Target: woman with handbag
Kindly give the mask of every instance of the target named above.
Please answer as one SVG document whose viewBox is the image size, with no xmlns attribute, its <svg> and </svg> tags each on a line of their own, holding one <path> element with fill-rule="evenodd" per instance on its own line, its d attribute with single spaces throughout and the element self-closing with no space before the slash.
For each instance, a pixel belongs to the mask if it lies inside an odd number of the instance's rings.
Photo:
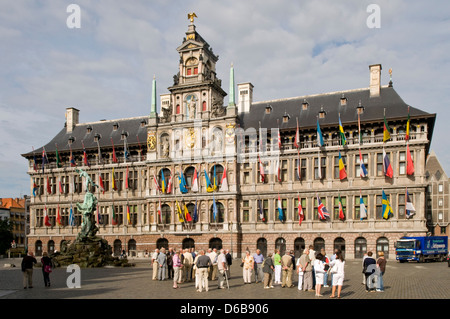
<svg viewBox="0 0 450 319">
<path fill-rule="evenodd" d="M 50 287 L 50 274 L 52 271 L 52 261 L 47 252 L 44 252 L 43 255 L 42 259 L 41 257 L 42 270 L 44 279 L 45 287 Z"/>
<path fill-rule="evenodd" d="M 337 298 L 340 298 L 341 291 L 344 279 L 344 271 L 345 261 L 344 259 L 341 251 L 336 252 L 336 259 L 330 262 L 330 266 L 331 266 L 330 272 L 332 275 L 332 292 L 330 296 L 330 298 L 334 298 L 335 296 L 336 287 L 338 287 Z"/>
</svg>

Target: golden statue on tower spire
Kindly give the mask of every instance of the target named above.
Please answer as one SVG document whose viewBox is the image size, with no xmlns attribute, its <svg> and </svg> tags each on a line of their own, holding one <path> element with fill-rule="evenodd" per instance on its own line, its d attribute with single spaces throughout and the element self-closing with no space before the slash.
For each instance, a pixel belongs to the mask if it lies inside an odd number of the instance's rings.
<svg viewBox="0 0 450 319">
<path fill-rule="evenodd" d="M 197 16 L 193 11 L 192 13 L 188 13 L 188 19 L 190 19 L 190 22 L 193 23 L 194 23 L 194 18 L 197 18 Z"/>
</svg>

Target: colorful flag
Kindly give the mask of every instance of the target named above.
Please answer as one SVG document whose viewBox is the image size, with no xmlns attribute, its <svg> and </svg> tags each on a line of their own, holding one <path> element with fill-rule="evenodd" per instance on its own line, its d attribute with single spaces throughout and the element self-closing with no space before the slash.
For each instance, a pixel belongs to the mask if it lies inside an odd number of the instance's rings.
<svg viewBox="0 0 450 319">
<path fill-rule="evenodd" d="M 112 225 L 116 225 L 118 224 L 117 219 L 116 213 L 115 210 L 115 206 L 113 202 L 112 207 Z"/>
<path fill-rule="evenodd" d="M 165 190 L 166 184 L 163 170 L 165 169 L 161 169 L 161 188 L 163 195 L 165 192 Z"/>
<path fill-rule="evenodd" d="M 45 169 L 45 164 L 48 164 L 48 159 L 46 153 L 45 148 L 43 148 L 42 155 L 42 172 L 44 175 Z"/>
<path fill-rule="evenodd" d="M 128 165 L 126 169 L 125 184 L 125 189 L 128 189 L 129 187 L 129 170 Z"/>
<path fill-rule="evenodd" d="M 299 148 L 300 148 L 300 140 L 299 133 L 298 118 L 297 119 L 297 125 L 295 138 L 294 143 L 294 147 Z"/>
<path fill-rule="evenodd" d="M 104 195 L 105 191 L 103 181 L 100 173 L 99 176 L 99 185 L 100 189 Z"/>
<path fill-rule="evenodd" d="M 298 197 L 298 209 L 299 221 L 299 225 L 301 225 L 301 224 L 304 219 L 304 215 L 301 203 L 301 200 L 299 196 Z"/>
<path fill-rule="evenodd" d="M 278 211 L 278 217 L 280 221 L 283 221 L 284 220 L 284 216 L 283 212 L 281 198 L 280 200 L 280 196 L 278 193 L 278 203 L 277 207 Z"/>
<path fill-rule="evenodd" d="M 262 200 L 258 200 L 259 208 L 259 216 L 261 221 L 264 222 L 266 221 L 264 215 L 263 205 Z"/>
<path fill-rule="evenodd" d="M 258 156 L 259 158 L 259 170 L 261 177 L 262 182 L 264 183 L 265 181 L 265 177 L 264 166 L 261 160 L 260 156 Z"/>
<path fill-rule="evenodd" d="M 162 223 L 162 213 L 161 198 L 159 198 L 159 203 L 157 209 L 158 216 L 159 220 L 159 223 Z"/>
<path fill-rule="evenodd" d="M 176 203 L 178 211 L 178 215 L 179 221 L 180 223 L 184 223 L 185 221 L 183 217 L 183 215 L 181 209 L 177 200 L 176 199 Z"/>
<path fill-rule="evenodd" d="M 213 190 L 216 191 L 217 189 L 217 178 L 216 169 L 216 165 L 214 165 L 213 174 L 214 174 L 213 177 Z"/>
<path fill-rule="evenodd" d="M 192 218 L 188 210 L 186 205 L 184 203 L 184 215 L 185 219 L 187 222 L 191 222 L 192 220 Z"/>
<path fill-rule="evenodd" d="M 170 176 L 169 179 L 167 188 L 166 193 L 169 194 L 172 192 L 172 187 L 173 185 L 172 180 L 172 176 Z"/>
<path fill-rule="evenodd" d="M 45 204 L 44 211 L 44 222 L 45 226 L 50 227 L 52 226 L 49 221 L 49 218 L 47 208 Z"/>
<path fill-rule="evenodd" d="M 409 218 L 415 214 L 415 208 L 410 198 L 407 188 L 406 189 L 406 206 L 405 204 L 406 210 L 406 217 Z"/>
<path fill-rule="evenodd" d="M 58 168 L 61 168 L 62 167 L 60 158 L 57 146 L 55 143 L 56 149 L 56 163 Z"/>
<path fill-rule="evenodd" d="M 405 139 L 407 142 L 410 138 L 410 106 L 408 106 L 408 114 L 406 128 L 406 132 Z"/>
<path fill-rule="evenodd" d="M 72 148 L 70 146 L 70 157 L 69 162 L 70 160 L 70 165 L 71 167 L 75 167 L 77 166 L 72 152 Z"/>
<path fill-rule="evenodd" d="M 382 194 L 382 205 L 383 219 L 387 219 L 386 220 L 393 216 L 393 214 L 392 209 L 385 193 L 383 189 Z"/>
<path fill-rule="evenodd" d="M 63 194 L 63 189 L 61 179 L 61 178 L 60 176 L 59 183 L 59 190 L 60 194 Z"/>
<path fill-rule="evenodd" d="M 49 177 L 47 175 L 47 192 L 48 194 L 52 194 L 51 186 L 49 181 Z"/>
<path fill-rule="evenodd" d="M 367 212 L 362 196 L 360 191 L 360 220 L 364 220 L 362 219 L 367 218 Z"/>
<path fill-rule="evenodd" d="M 321 220 L 325 220 L 330 217 L 329 213 L 324 205 L 318 196 L 317 194 L 318 210 L 318 215 Z"/>
<path fill-rule="evenodd" d="M 74 216 L 72 202 L 70 207 L 69 214 L 69 225 L 71 226 L 75 226 L 75 221 Z"/>
<path fill-rule="evenodd" d="M 87 153 L 83 142 L 83 161 L 86 166 L 90 167 L 90 162 L 89 164 Z"/>
<path fill-rule="evenodd" d="M 340 150 L 339 153 L 339 176 L 340 180 L 346 179 L 347 177 L 347 176 L 344 164 L 341 155 Z"/>
<path fill-rule="evenodd" d="M 206 168 L 204 171 L 205 176 L 205 180 L 207 189 L 207 192 L 213 192 L 214 190 L 210 180 L 207 173 Z"/>
<path fill-rule="evenodd" d="M 383 142 L 385 142 L 391 138 L 390 133 L 390 129 L 386 120 L 386 118 L 384 115 L 384 120 L 383 137 Z"/>
<path fill-rule="evenodd" d="M 226 165 L 225 163 L 224 170 L 222 176 L 220 190 L 222 191 L 226 191 L 230 190 L 228 188 L 227 176 L 226 169 Z"/>
<path fill-rule="evenodd" d="M 385 151 L 384 147 L 383 150 L 383 168 L 385 176 L 390 177 L 388 178 L 393 178 L 393 170 L 389 160 L 389 158 Z"/>
<path fill-rule="evenodd" d="M 180 171 L 179 184 L 180 192 L 184 194 L 188 192 L 186 181 L 184 177 L 184 175 L 182 171 Z"/>
<path fill-rule="evenodd" d="M 129 205 L 127 203 L 127 220 L 128 224 L 131 224 L 131 217 Z"/>
<path fill-rule="evenodd" d="M 217 221 L 217 212 L 218 214 L 216 202 L 213 194 L 213 219 L 216 223 Z"/>
<path fill-rule="evenodd" d="M 34 177 L 33 180 L 33 196 L 36 197 L 36 192 L 38 188 L 36 184 Z"/>
<path fill-rule="evenodd" d="M 195 167 L 194 173 L 192 179 L 192 183 L 191 190 L 194 192 L 198 192 L 198 173 L 196 168 Z"/>
<path fill-rule="evenodd" d="M 197 199 L 194 207 L 193 218 L 193 222 L 197 222 L 198 221 L 198 217 L 197 204 Z"/>
<path fill-rule="evenodd" d="M 282 148 L 281 141 L 281 137 L 280 130 L 278 127 L 277 139 L 278 137 L 278 150 L 282 151 L 281 150 L 281 146 Z"/>
<path fill-rule="evenodd" d="M 343 210 L 342 199 L 341 201 L 340 193 L 338 197 L 339 213 L 339 219 L 344 220 L 345 220 L 345 216 Z"/>
<path fill-rule="evenodd" d="M 300 182 L 301 180 L 301 165 L 300 154 L 298 150 L 297 165 L 297 176 L 299 180 Z"/>
<path fill-rule="evenodd" d="M 61 221 L 60 208 L 58 204 L 57 208 L 57 212 L 56 223 L 58 226 L 63 226 Z"/>
<path fill-rule="evenodd" d="M 339 116 L 339 131 L 341 139 L 342 146 L 345 146 L 347 141 L 346 140 L 345 133 L 341 122 L 340 115 Z"/>
<path fill-rule="evenodd" d="M 280 164 L 281 166 L 281 161 L 282 160 L 278 159 L 276 165 L 277 178 L 278 182 L 282 182 L 281 175 L 281 169 Z"/>
<path fill-rule="evenodd" d="M 414 165 L 411 154 L 409 147 L 409 144 L 407 144 L 407 158 L 406 169 L 407 175 L 413 175 L 415 170 L 414 169 Z"/>
<path fill-rule="evenodd" d="M 115 180 L 114 166 L 113 168 L 112 171 L 112 188 L 113 190 L 117 190 L 117 188 Z"/>
<path fill-rule="evenodd" d="M 111 138 L 111 141 L 113 149 L 113 162 L 116 163 L 118 162 L 115 151 L 114 143 L 113 142 L 113 138 Z"/>
<path fill-rule="evenodd" d="M 155 175 L 154 174 L 153 180 L 155 185 L 155 189 L 160 192 L 161 192 L 161 190 L 157 181 L 157 179 Z"/>
<path fill-rule="evenodd" d="M 363 158 L 361 152 L 361 150 L 359 150 L 360 169 L 360 174 L 361 178 L 363 178 L 367 177 L 368 173 L 368 172 L 364 164 Z"/>
<path fill-rule="evenodd" d="M 129 157 L 129 154 L 127 146 L 127 139 L 125 136 L 124 141 L 124 159 L 125 163 L 126 161 Z"/>
<path fill-rule="evenodd" d="M 319 119 L 317 119 L 317 145 L 320 147 L 324 146 L 324 142 L 322 134 L 319 123 Z"/>
</svg>

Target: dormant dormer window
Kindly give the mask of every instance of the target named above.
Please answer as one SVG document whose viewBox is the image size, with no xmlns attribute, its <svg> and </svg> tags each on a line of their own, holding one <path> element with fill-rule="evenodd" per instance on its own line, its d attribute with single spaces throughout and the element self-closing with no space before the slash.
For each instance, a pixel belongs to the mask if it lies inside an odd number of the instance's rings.
<svg viewBox="0 0 450 319">
<path fill-rule="evenodd" d="M 145 127 L 147 123 L 145 119 L 143 119 L 142 121 L 141 119 L 140 125 L 141 127 Z"/>
<path fill-rule="evenodd" d="M 363 107 L 360 100 L 359 103 L 357 107 L 357 114 L 363 114 L 364 110 L 364 105 Z"/>
<path fill-rule="evenodd" d="M 101 138 L 101 135 L 98 133 L 96 133 L 94 137 L 94 142 L 98 142 Z"/>
<path fill-rule="evenodd" d="M 325 118 L 326 114 L 326 113 L 323 108 L 323 106 L 321 106 L 321 110 L 319 112 L 319 118 L 321 119 Z"/>
<path fill-rule="evenodd" d="M 343 93 L 342 96 L 340 99 L 340 105 L 342 106 L 346 106 L 347 104 L 347 99 L 344 95 Z"/>
<path fill-rule="evenodd" d="M 265 109 L 265 113 L 268 114 L 270 114 L 272 110 L 272 106 L 271 105 L 267 105 Z"/>
<path fill-rule="evenodd" d="M 284 116 L 283 117 L 283 123 L 288 123 L 289 119 L 290 119 L 290 115 L 285 112 Z"/>
<path fill-rule="evenodd" d="M 87 134 L 90 134 L 92 131 L 92 127 L 93 126 L 89 125 L 86 130 L 87 130 Z"/>
<path fill-rule="evenodd" d="M 113 130 L 116 131 L 117 131 L 119 127 L 119 123 L 117 122 L 116 121 L 113 125 Z"/>
<path fill-rule="evenodd" d="M 68 144 L 71 145 L 74 143 L 75 139 L 73 136 L 70 136 L 68 140 Z"/>
<path fill-rule="evenodd" d="M 308 110 L 309 103 L 308 103 L 306 99 L 305 98 L 302 104 L 302 110 Z"/>
</svg>

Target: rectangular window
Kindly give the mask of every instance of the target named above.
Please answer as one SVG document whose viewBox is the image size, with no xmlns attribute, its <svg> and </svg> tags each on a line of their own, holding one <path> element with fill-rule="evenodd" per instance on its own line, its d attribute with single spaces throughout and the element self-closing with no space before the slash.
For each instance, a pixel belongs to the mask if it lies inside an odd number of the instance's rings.
<svg viewBox="0 0 450 319">
<path fill-rule="evenodd" d="M 188 76 L 192 75 L 192 68 L 187 68 L 187 74 Z"/>
<path fill-rule="evenodd" d="M 318 213 L 318 204 L 317 197 L 315 197 L 314 200 L 314 206 L 313 219 L 316 220 L 320 220 Z M 320 197 L 320 199 L 323 205 L 326 207 L 326 197 Z M 327 210 L 328 212 L 328 207 Z"/>
<path fill-rule="evenodd" d="M 339 218 L 339 197 L 334 197 L 334 205 L 333 209 L 334 213 L 334 219 L 338 220 Z M 345 217 L 346 217 L 346 201 L 347 197 L 345 196 L 341 196 L 342 209 Z"/>
<path fill-rule="evenodd" d="M 288 161 L 286 160 L 282 160 L 281 163 L 281 181 L 284 182 L 288 181 Z"/>
<path fill-rule="evenodd" d="M 405 207 L 406 203 L 406 198 L 405 194 L 399 194 L 398 197 L 398 218 L 400 219 L 404 219 L 406 216 L 406 211 Z M 410 196 L 411 198 L 411 195 Z"/>
<path fill-rule="evenodd" d="M 82 177 L 81 177 L 78 175 L 74 175 L 74 193 L 80 194 L 82 191 Z"/>
<path fill-rule="evenodd" d="M 250 184 L 250 172 L 248 171 L 244 171 L 243 174 L 243 183 L 246 184 Z"/>
<path fill-rule="evenodd" d="M 306 179 L 306 163 L 307 163 L 306 159 L 300 159 L 300 173 L 301 181 L 307 180 Z M 298 164 L 299 158 L 295 159 L 295 181 L 300 181 L 299 177 L 298 176 Z"/>
<path fill-rule="evenodd" d="M 339 171 L 340 173 L 339 166 L 339 156 L 335 156 L 334 159 L 334 177 L 335 179 L 339 179 L 340 177 Z M 343 156 L 341 153 L 342 160 L 344 164 L 345 167 L 346 165 L 346 156 Z"/>
<path fill-rule="evenodd" d="M 382 195 L 377 195 L 376 198 L 376 214 L 375 218 L 380 220 L 383 219 L 383 210 L 382 199 Z M 391 198 L 390 194 L 388 196 L 387 194 L 387 199 L 391 204 Z"/>
<path fill-rule="evenodd" d="M 406 173 L 406 153 L 404 151 L 400 151 L 402 152 L 399 152 L 399 174 L 401 175 L 405 175 Z"/>
<path fill-rule="evenodd" d="M 355 196 L 355 201 L 354 206 L 355 204 L 354 211 L 354 219 L 359 220 L 361 216 L 360 213 L 360 198 L 359 196 Z M 363 202 L 365 206 L 366 209 L 367 219 L 369 215 L 368 199 L 368 196 L 366 195 L 362 195 Z"/>
<path fill-rule="evenodd" d="M 248 200 L 244 200 L 242 203 L 243 209 L 243 222 L 249 222 L 250 209 L 249 202 Z"/>
<path fill-rule="evenodd" d="M 102 206 L 100 207 L 101 225 L 104 226 L 105 226 L 109 224 L 109 206 Z"/>
<path fill-rule="evenodd" d="M 377 167 L 377 176 L 382 176 L 384 175 L 383 166 L 383 154 L 381 153 L 377 153 L 376 157 Z"/>
<path fill-rule="evenodd" d="M 327 178 L 326 177 L 326 157 L 320 157 L 320 175 L 319 172 L 319 163 L 318 158 L 314 158 L 314 179 L 318 180 Z"/>
<path fill-rule="evenodd" d="M 298 207 L 299 201 L 297 196 L 295 199 L 294 197 L 294 221 L 299 221 L 299 212 Z M 306 218 L 306 198 L 300 198 L 300 200 L 302 208 L 303 216 L 303 220 L 307 219 Z"/>
<path fill-rule="evenodd" d="M 194 67 L 194 75 L 197 75 L 198 73 L 198 67 Z"/>
<path fill-rule="evenodd" d="M 439 184 L 438 186 L 438 190 L 441 194 L 443 191 L 443 184 Z"/>
<path fill-rule="evenodd" d="M 108 192 L 110 188 L 110 186 L 109 173 L 101 173 L 101 177 L 103 182 L 103 187 L 105 192 Z"/>
<path fill-rule="evenodd" d="M 267 221 L 268 219 L 268 215 L 269 201 L 267 200 L 262 200 L 263 214 L 264 221 Z M 260 200 L 258 200 L 256 201 L 257 209 L 257 221 L 259 222 L 263 221 L 261 220 L 260 211 Z"/>
</svg>

